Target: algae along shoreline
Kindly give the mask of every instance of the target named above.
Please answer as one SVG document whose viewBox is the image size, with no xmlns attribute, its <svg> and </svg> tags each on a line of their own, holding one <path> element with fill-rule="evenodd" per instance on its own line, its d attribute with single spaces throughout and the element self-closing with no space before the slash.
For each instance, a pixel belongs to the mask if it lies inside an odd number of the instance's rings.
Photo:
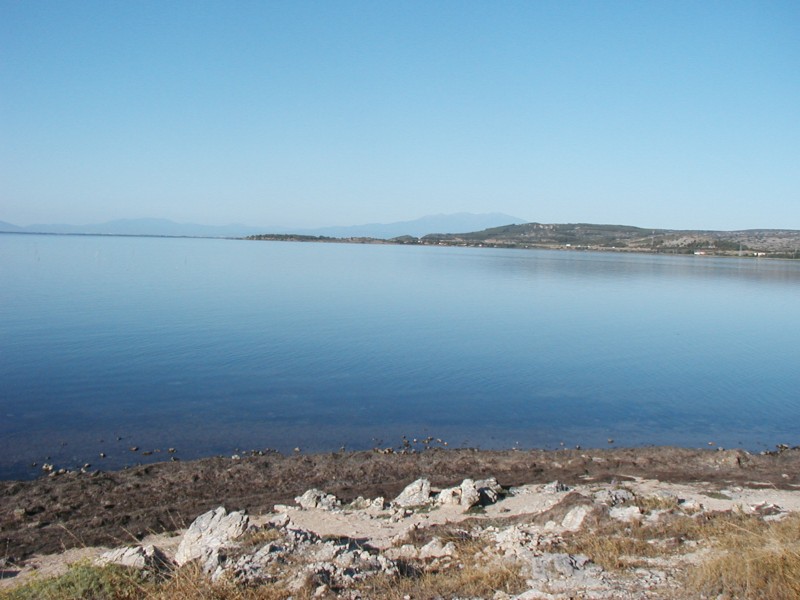
<svg viewBox="0 0 800 600">
<path fill-rule="evenodd" d="M 693 449 L 669 447 L 498 451 L 463 449 L 433 449 L 413 454 L 370 452 L 246 456 L 144 465 L 113 472 L 69 473 L 32 481 L 0 481 L 1 596 L 31 580 L 62 572 L 48 567 L 81 557 L 95 559 L 110 548 L 155 545 L 166 549 L 166 561 L 172 564 L 184 531 L 200 516 L 220 507 L 248 515 L 250 538 L 286 553 L 278 562 L 293 565 L 296 571 L 267 577 L 278 597 L 286 584 L 293 596 L 394 598 L 380 587 L 406 591 L 397 597 L 450 597 L 442 590 L 453 583 L 452 574 L 495 560 L 509 560 L 522 570 L 490 594 L 478 586 L 469 597 L 505 598 L 574 597 L 678 597 L 689 571 L 707 565 L 715 550 L 703 530 L 747 532 L 762 540 L 766 526 L 800 527 L 800 450 L 782 446 L 772 453 L 752 454 L 742 450 Z M 382 566 L 350 580 L 339 578 L 335 560 L 304 564 L 299 558 L 321 552 L 344 557 L 353 541 Z M 234 559 L 247 562 L 241 543 L 234 543 L 211 571 L 223 578 L 212 585 L 206 564 L 195 574 L 211 586 L 235 576 Z M 478 495 L 469 492 L 471 482 L 494 481 Z M 426 494 L 409 504 L 403 495 Z M 544 578 L 541 590 L 534 585 L 538 572 Z M 569 595 L 594 586 L 595 592 Z M 445 588 L 418 588 L 435 583 Z M 554 569 L 560 576 L 545 575 Z"/>
</svg>

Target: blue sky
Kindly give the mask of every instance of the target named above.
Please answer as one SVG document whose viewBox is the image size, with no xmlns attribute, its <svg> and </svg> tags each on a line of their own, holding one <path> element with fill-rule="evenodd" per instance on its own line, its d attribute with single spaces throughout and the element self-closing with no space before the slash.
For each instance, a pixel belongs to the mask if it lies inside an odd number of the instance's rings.
<svg viewBox="0 0 800 600">
<path fill-rule="evenodd" d="M 14 223 L 90 223 L 119 218 L 155 217 L 209 224 L 316 226 L 406 220 L 433 213 L 498 211 L 541 222 L 599 222 L 677 228 L 800 227 L 800 2 L 785 2 L 563 2 L 380 1 L 358 2 L 240 2 L 181 1 L 25 2 L 0 0 L 0 219 Z"/>
</svg>

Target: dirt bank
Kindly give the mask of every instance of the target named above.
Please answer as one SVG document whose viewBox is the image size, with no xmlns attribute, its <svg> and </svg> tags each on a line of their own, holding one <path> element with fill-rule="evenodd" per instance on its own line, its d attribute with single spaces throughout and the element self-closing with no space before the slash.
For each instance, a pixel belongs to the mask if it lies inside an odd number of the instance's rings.
<svg viewBox="0 0 800 600">
<path fill-rule="evenodd" d="M 431 450 L 414 454 L 365 452 L 283 456 L 278 454 L 232 458 L 212 458 L 195 461 L 159 463 L 116 472 L 72 473 L 29 481 L 0 481 L 0 548 L 9 562 L 21 561 L 35 553 L 51 553 L 74 547 L 123 544 L 150 534 L 183 528 L 199 514 L 220 505 L 257 514 L 270 510 L 277 503 L 287 503 L 311 487 L 323 489 L 348 502 L 359 495 L 394 497 L 406 484 L 419 477 L 427 477 L 436 486 L 454 485 L 466 477 L 496 477 L 503 486 L 548 482 L 556 479 L 568 483 L 618 480 L 633 476 L 678 483 L 708 482 L 711 487 L 744 484 L 789 489 L 800 487 L 800 451 L 790 450 L 768 455 L 752 455 L 742 451 L 723 451 L 668 448 L 638 448 L 630 449 L 534 451 Z"/>
</svg>

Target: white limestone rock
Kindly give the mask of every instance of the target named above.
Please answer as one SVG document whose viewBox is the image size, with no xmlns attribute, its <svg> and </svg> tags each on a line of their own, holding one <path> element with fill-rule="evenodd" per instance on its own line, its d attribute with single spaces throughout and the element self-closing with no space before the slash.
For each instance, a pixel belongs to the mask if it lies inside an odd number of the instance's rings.
<svg viewBox="0 0 800 600">
<path fill-rule="evenodd" d="M 395 560 L 402 559 L 408 560 L 419 558 L 419 551 L 413 544 L 403 544 L 402 546 L 389 548 L 383 553 L 387 558 Z"/>
<path fill-rule="evenodd" d="M 623 503 L 632 501 L 636 498 L 633 493 L 624 489 L 614 489 L 612 490 L 602 490 L 594 494 L 594 499 L 598 502 L 613 507 Z"/>
<path fill-rule="evenodd" d="M 532 531 L 528 528 L 519 525 L 515 525 L 492 533 L 491 538 L 492 536 L 496 549 L 506 557 L 512 557 L 521 560 L 532 560 L 534 556 L 538 553 L 537 549 L 540 539 L 540 535 L 536 532 Z"/>
<path fill-rule="evenodd" d="M 254 553 L 245 555 L 238 558 L 233 564 L 228 566 L 227 571 L 232 574 L 235 581 L 248 584 L 260 584 L 274 581 L 274 577 L 268 570 L 269 565 L 285 560 L 287 553 L 287 549 L 279 544 L 270 542 L 263 546 Z"/>
<path fill-rule="evenodd" d="M 295 498 L 295 502 L 303 509 L 310 509 L 319 508 L 323 510 L 335 510 L 341 507 L 341 503 L 334 495 L 326 493 L 317 489 L 309 489 L 301 496 Z"/>
<path fill-rule="evenodd" d="M 705 506 L 701 503 L 695 500 L 691 499 L 679 499 L 678 503 L 680 510 L 691 513 L 705 510 Z"/>
<path fill-rule="evenodd" d="M 451 557 L 456 554 L 456 548 L 452 541 L 444 545 L 441 540 L 435 537 L 428 543 L 419 549 L 419 559 L 425 559 Z"/>
<path fill-rule="evenodd" d="M 96 564 L 101 565 L 114 564 L 137 569 L 144 569 L 158 571 L 167 570 L 172 567 L 172 562 L 161 549 L 152 545 L 145 546 L 135 546 L 118 548 L 105 553 L 96 559 Z"/>
<path fill-rule="evenodd" d="M 606 579 L 604 572 L 599 566 L 593 564 L 586 556 L 565 554 L 546 553 L 531 560 L 531 579 L 526 582 L 532 588 L 514 597 L 514 600 L 564 600 L 574 598 L 618 600 L 624 598 L 640 598 L 640 595 L 630 596 Z"/>
<path fill-rule="evenodd" d="M 472 479 L 464 479 L 460 487 L 461 495 L 460 500 L 460 504 L 464 510 L 467 510 L 480 502 L 480 493 L 475 483 Z"/>
<path fill-rule="evenodd" d="M 419 528 L 419 526 L 417 523 L 413 523 L 406 527 L 397 534 L 392 538 L 392 542 L 396 544 L 405 542 L 410 539 Z"/>
<path fill-rule="evenodd" d="M 582 505 L 580 506 L 576 506 L 569 510 L 563 519 L 561 524 L 564 530 L 571 531 L 578 531 L 581 527 L 586 517 L 589 513 L 591 509 L 587 506 Z"/>
<path fill-rule="evenodd" d="M 440 505 L 447 506 L 459 505 L 461 498 L 461 487 L 453 487 L 442 489 L 436 497 L 436 503 Z"/>
<path fill-rule="evenodd" d="M 504 491 L 495 478 L 494 477 L 486 479 L 475 481 L 471 479 L 465 479 L 460 486 L 442 489 L 437 495 L 435 499 L 437 505 L 446 506 L 461 506 L 466 510 L 479 503 L 483 505 L 493 504 L 499 500 Z"/>
<path fill-rule="evenodd" d="M 640 508 L 636 506 L 626 506 L 624 507 L 618 506 L 610 509 L 609 513 L 610 517 L 622 522 L 632 522 L 641 519 L 642 515 Z"/>
<path fill-rule="evenodd" d="M 392 504 L 403 508 L 408 507 L 425 505 L 429 502 L 431 493 L 430 481 L 425 478 L 420 478 L 410 484 L 393 500 Z"/>
<path fill-rule="evenodd" d="M 395 562 L 379 554 L 375 555 L 362 550 L 347 550 L 333 562 L 317 561 L 304 565 L 297 573 L 291 576 L 285 584 L 287 589 L 298 592 L 311 587 L 317 588 L 322 585 L 347 588 L 358 582 L 379 574 L 396 575 L 398 571 Z"/>
<path fill-rule="evenodd" d="M 350 510 L 365 510 L 371 506 L 371 500 L 367 499 L 362 496 L 358 496 L 358 497 L 344 507 Z"/>
<path fill-rule="evenodd" d="M 546 581 L 548 580 L 573 578 L 591 562 L 587 556 L 583 555 L 572 555 L 564 553 L 545 553 L 533 559 L 531 567 L 531 575 L 534 580 Z"/>
<path fill-rule="evenodd" d="M 560 597 L 566 592 L 571 599 L 579 589 L 581 598 L 592 598 L 597 597 L 593 592 L 604 590 L 609 590 L 602 577 L 602 569 L 591 562 L 589 558 L 583 555 L 574 555 L 562 553 L 545 553 L 531 560 L 531 578 L 528 582 L 532 589 L 516 597 L 519 600 L 530 600 L 544 598 Z M 604 593 L 600 597 L 606 597 Z"/>
<path fill-rule="evenodd" d="M 480 497 L 481 504 L 495 504 L 503 493 L 503 489 L 494 477 L 476 481 L 475 486 L 478 490 Z"/>
<path fill-rule="evenodd" d="M 192 523 L 182 539 L 175 556 L 175 562 L 181 566 L 192 560 L 208 555 L 213 550 L 226 546 L 241 536 L 247 529 L 249 525 L 249 518 L 243 511 L 234 511 L 228 514 L 224 507 L 219 507 L 200 516 Z"/>
</svg>

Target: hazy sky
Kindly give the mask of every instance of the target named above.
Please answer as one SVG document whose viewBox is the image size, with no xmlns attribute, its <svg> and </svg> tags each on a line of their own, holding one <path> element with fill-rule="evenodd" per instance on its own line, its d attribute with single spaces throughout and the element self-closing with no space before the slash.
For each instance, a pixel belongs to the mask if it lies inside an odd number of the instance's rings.
<svg viewBox="0 0 800 600">
<path fill-rule="evenodd" d="M 537 222 L 597 222 L 679 228 L 800 227 L 800 2 L 792 1 L 524 1 L 265 2 L 225 1 L 0 1 L 0 219 L 21 225 L 46 222 L 87 223 L 119 218 L 158 217 L 196 223 L 307 226 L 398 221 L 441 212 L 504 212 Z"/>
</svg>

